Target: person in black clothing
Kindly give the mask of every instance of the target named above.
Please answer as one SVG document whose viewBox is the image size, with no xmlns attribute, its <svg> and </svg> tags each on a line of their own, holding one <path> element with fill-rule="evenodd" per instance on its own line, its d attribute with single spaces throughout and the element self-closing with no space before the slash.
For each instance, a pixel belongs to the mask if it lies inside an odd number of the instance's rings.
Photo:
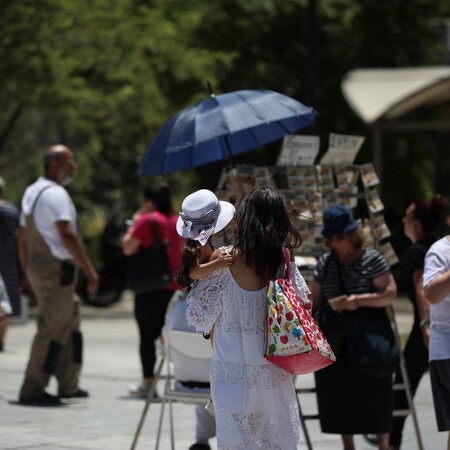
<svg viewBox="0 0 450 450">
<path fill-rule="evenodd" d="M 19 214 L 18 209 L 4 198 L 4 192 L 5 184 L 4 180 L 0 176 L 0 274 L 4 283 L 4 293 L 0 292 L 0 351 L 3 351 L 5 333 L 11 321 L 11 316 L 21 316 L 21 302 L 20 298 L 21 280 L 21 273 L 18 259 L 17 244 L 17 235 L 19 227 Z"/>
<path fill-rule="evenodd" d="M 323 212 L 324 227 L 321 233 L 330 251 L 320 256 L 314 272 L 314 281 L 311 289 L 313 306 L 320 327 L 336 355 L 337 361 L 328 367 L 315 372 L 315 379 L 320 426 L 323 433 L 340 434 L 344 450 L 355 450 L 353 434 L 375 433 L 379 450 L 387 450 L 392 418 L 392 374 L 375 377 L 371 374 L 361 373 L 354 367 L 350 353 L 350 340 L 346 331 L 347 325 L 360 321 L 364 334 L 368 335 L 375 323 L 388 322 L 385 307 L 395 301 L 397 290 L 396 285 L 388 265 L 382 255 L 376 249 L 365 247 L 363 234 L 350 211 L 341 205 L 334 205 Z"/>
<path fill-rule="evenodd" d="M 445 215 L 445 198 L 437 193 L 431 200 L 418 200 L 411 203 L 406 210 L 402 220 L 405 234 L 412 242 L 411 246 L 407 249 L 403 263 L 404 277 L 408 296 L 413 305 L 414 311 L 414 322 L 403 352 L 412 396 L 414 395 L 422 377 L 428 368 L 429 315 L 429 304 L 425 300 L 422 286 L 425 254 L 436 239 L 434 235 Z M 402 433 L 406 417 L 394 417 L 392 430 L 390 434 L 390 445 L 393 450 L 401 447 Z M 404 391 L 394 391 L 394 410 L 408 409 L 408 404 Z M 395 375 L 395 383 L 404 383 L 400 370 Z"/>
<path fill-rule="evenodd" d="M 172 206 L 171 192 L 167 184 L 163 183 L 158 185 L 148 187 L 143 190 L 141 207 L 133 216 L 134 222 L 122 238 L 122 248 L 124 255 L 129 256 L 153 245 L 152 221 L 154 223 L 159 241 L 168 243 L 168 257 L 171 270 L 174 275 L 179 268 L 182 242 L 175 229 L 175 225 L 178 219 L 178 215 L 174 213 Z M 139 352 L 142 370 L 142 381 L 129 387 L 129 393 L 132 397 L 146 399 L 154 379 L 154 372 L 157 356 L 156 342 L 163 326 L 168 305 L 171 298 L 175 291 L 182 288 L 173 280 L 165 288 L 136 293 L 135 298 L 134 313 L 139 332 Z"/>
</svg>

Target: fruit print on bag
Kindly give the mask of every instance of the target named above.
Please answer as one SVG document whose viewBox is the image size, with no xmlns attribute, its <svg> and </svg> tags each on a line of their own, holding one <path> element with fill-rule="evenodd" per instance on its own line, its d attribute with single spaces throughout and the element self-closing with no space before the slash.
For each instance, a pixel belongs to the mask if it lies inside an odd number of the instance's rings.
<svg viewBox="0 0 450 450">
<path fill-rule="evenodd" d="M 288 297 L 284 294 L 281 286 L 282 278 L 270 283 L 267 299 L 269 305 L 268 312 L 268 332 L 267 353 L 272 356 L 287 356 L 296 354 L 300 352 L 307 352 L 311 350 L 308 339 L 302 327 L 299 319 L 295 313 L 291 302 Z M 295 295 L 291 299 L 296 302 L 295 290 L 291 292 Z M 294 287 L 290 286 L 291 290 Z"/>
<path fill-rule="evenodd" d="M 335 361 L 334 353 L 312 316 L 311 309 L 312 305 L 310 292 L 306 299 L 300 299 L 288 275 L 286 279 L 280 278 L 269 283 L 267 295 L 268 313 L 267 319 L 266 352 L 265 357 L 272 363 L 295 375 L 310 373 L 325 367 Z"/>
</svg>

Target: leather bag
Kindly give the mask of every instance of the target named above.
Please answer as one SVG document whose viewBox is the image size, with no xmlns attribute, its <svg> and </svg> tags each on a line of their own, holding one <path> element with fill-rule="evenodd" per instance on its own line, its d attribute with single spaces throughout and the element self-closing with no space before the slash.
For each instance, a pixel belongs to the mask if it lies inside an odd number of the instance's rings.
<svg viewBox="0 0 450 450">
<path fill-rule="evenodd" d="M 376 319 L 368 319 L 351 315 L 345 315 L 344 327 L 347 345 L 347 355 L 353 370 L 357 373 L 374 378 L 382 378 L 391 376 L 398 369 L 400 360 L 399 349 L 392 327 L 387 316 Z"/>
<path fill-rule="evenodd" d="M 357 312 L 346 312 L 342 313 L 343 333 L 345 344 L 347 357 L 354 372 L 366 376 L 374 378 L 382 378 L 390 376 L 398 369 L 400 357 L 398 344 L 388 317 L 385 310 L 384 313 L 378 317 L 365 317 Z M 348 294 L 345 288 L 341 271 L 341 267 L 338 261 L 338 279 L 341 292 Z M 325 273 L 328 269 L 330 256 L 325 263 Z"/>
<path fill-rule="evenodd" d="M 167 252 L 168 242 L 160 242 L 157 231 L 157 221 L 151 216 L 150 224 L 152 236 L 152 243 L 150 247 L 141 250 L 135 254 L 128 256 L 128 282 L 129 288 L 133 290 L 136 294 L 144 293 L 162 289 L 168 286 L 172 281 L 172 277 L 169 263 L 168 250 Z"/>
</svg>

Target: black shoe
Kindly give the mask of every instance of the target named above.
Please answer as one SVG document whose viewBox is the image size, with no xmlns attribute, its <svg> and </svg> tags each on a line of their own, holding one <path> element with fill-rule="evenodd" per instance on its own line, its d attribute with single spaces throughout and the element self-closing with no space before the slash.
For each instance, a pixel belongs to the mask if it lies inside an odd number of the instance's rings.
<svg viewBox="0 0 450 450">
<path fill-rule="evenodd" d="M 367 443 L 368 443 L 374 446 L 378 446 L 377 434 L 364 434 L 363 436 Z"/>
<path fill-rule="evenodd" d="M 38 406 L 51 407 L 62 406 L 63 404 L 58 397 L 49 394 L 44 391 L 43 393 L 35 397 L 29 398 L 20 398 L 19 401 L 20 404 L 28 406 Z"/>
<path fill-rule="evenodd" d="M 189 447 L 189 450 L 211 450 L 211 448 L 208 444 L 196 443 Z"/>
<path fill-rule="evenodd" d="M 89 397 L 89 395 L 88 391 L 78 388 L 79 389 L 75 392 L 70 394 L 60 394 L 59 397 L 62 398 L 85 398 Z"/>
</svg>

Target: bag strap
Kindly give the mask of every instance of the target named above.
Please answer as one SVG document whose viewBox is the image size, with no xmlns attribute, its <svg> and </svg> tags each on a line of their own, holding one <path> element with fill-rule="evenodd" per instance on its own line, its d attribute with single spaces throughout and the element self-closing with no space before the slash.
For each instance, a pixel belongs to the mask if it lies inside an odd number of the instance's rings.
<svg viewBox="0 0 450 450">
<path fill-rule="evenodd" d="M 151 228 L 152 236 L 152 244 L 156 244 L 156 245 L 160 244 L 159 236 L 158 235 L 157 222 L 152 213 L 149 214 L 150 219 L 150 223 L 149 224 Z"/>
<path fill-rule="evenodd" d="M 327 257 L 324 262 L 324 272 L 323 279 L 325 279 L 327 275 L 332 258 L 335 259 L 337 267 L 338 283 L 339 283 L 340 293 L 343 294 L 348 295 L 348 293 L 346 289 L 343 281 L 342 272 L 343 269 L 336 255 L 332 252 L 330 252 L 330 253 Z"/>
<path fill-rule="evenodd" d="M 47 189 L 56 186 L 53 184 L 51 184 L 44 187 L 44 188 L 40 190 L 35 199 L 30 210 L 30 215 L 32 216 L 34 213 L 35 208 L 39 199 L 44 191 L 47 190 Z"/>
<path fill-rule="evenodd" d="M 284 250 L 283 251 L 285 259 L 286 269 L 286 273 L 285 278 L 289 280 L 291 279 L 290 272 L 290 262 L 291 264 L 290 257 L 290 252 L 288 248 L 286 247 L 282 249 Z"/>
<path fill-rule="evenodd" d="M 337 257 L 336 257 L 339 285 L 341 293 L 346 294 L 344 295 L 349 295 L 347 290 L 345 287 L 343 279 L 342 272 L 343 268 L 339 261 Z"/>
</svg>

